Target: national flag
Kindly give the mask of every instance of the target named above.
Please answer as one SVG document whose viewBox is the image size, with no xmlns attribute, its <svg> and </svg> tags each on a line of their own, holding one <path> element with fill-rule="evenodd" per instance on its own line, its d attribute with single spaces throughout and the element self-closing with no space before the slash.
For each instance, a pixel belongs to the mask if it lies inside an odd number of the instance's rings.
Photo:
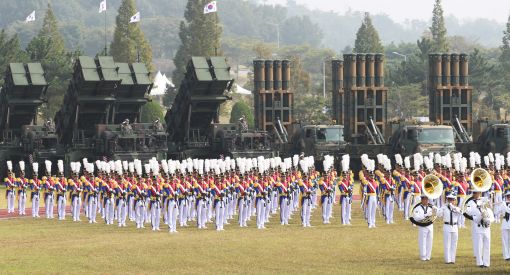
<svg viewBox="0 0 510 275">
<path fill-rule="evenodd" d="M 100 13 L 101 13 L 107 10 L 107 7 L 106 0 L 104 0 L 100 3 L 99 12 Z"/>
<path fill-rule="evenodd" d="M 140 22 L 140 12 L 138 12 L 130 18 L 130 22 L 128 23 L 133 23 Z"/>
<path fill-rule="evenodd" d="M 204 14 L 212 13 L 213 12 L 217 12 L 217 5 L 216 1 L 213 1 L 209 3 L 204 6 Z"/>
<path fill-rule="evenodd" d="M 35 21 L 35 10 L 27 16 L 25 22 L 30 22 Z"/>
</svg>

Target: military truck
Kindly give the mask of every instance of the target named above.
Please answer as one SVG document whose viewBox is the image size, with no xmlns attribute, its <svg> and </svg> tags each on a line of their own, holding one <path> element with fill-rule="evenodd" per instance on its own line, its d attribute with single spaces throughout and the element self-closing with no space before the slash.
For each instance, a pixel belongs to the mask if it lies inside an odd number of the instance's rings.
<svg viewBox="0 0 510 275">
<path fill-rule="evenodd" d="M 187 70 L 171 108 L 167 113 L 165 117 L 168 135 L 168 153 L 170 157 L 180 159 L 189 157 L 194 158 L 215 158 L 220 155 L 243 156 L 274 155 L 268 133 L 264 131 L 242 130 L 234 124 L 219 124 L 219 106 L 232 98 L 228 95 L 234 82 L 230 75 L 230 68 L 226 62 L 225 57 L 215 57 L 192 57 L 187 66 Z"/>
<path fill-rule="evenodd" d="M 476 151 L 483 155 L 490 153 L 488 152 L 506 154 L 510 151 L 510 125 L 504 121 L 491 121 L 487 119 L 482 119 L 473 125 L 473 131 L 472 136 L 467 136 L 463 140 L 461 136 L 457 136 L 456 143 L 457 150 L 465 154 L 467 154 L 472 151 Z"/>
<path fill-rule="evenodd" d="M 396 128 L 389 140 L 389 144 L 391 147 L 391 154 L 400 154 L 405 156 L 420 152 L 423 155 L 427 155 L 430 153 L 437 153 L 444 155 L 456 151 L 454 135 L 454 130 L 451 126 L 427 124 L 405 123 L 399 123 L 394 126 Z"/>
<path fill-rule="evenodd" d="M 300 125 L 291 140 L 293 147 L 293 149 L 290 155 L 304 153 L 308 156 L 314 156 L 315 159 L 319 161 L 323 159 L 325 155 L 342 156 L 345 152 L 346 146 L 347 144 L 344 138 L 344 127 L 341 125 L 306 125 L 302 126 Z"/>
<path fill-rule="evenodd" d="M 40 63 L 10 63 L 6 70 L 4 86 L 0 90 L 0 159 L 5 160 L 11 160 L 14 162 L 24 160 L 28 163 L 41 161 L 46 159 L 53 160 L 63 156 L 58 144 L 51 121 L 46 122 L 44 126 L 38 125 L 38 109 L 46 100 L 46 93 L 48 86 L 44 76 L 44 71 Z M 5 175 L 5 161 L 0 164 L 0 174 Z M 29 164 L 26 170 L 30 170 Z"/>
<path fill-rule="evenodd" d="M 64 98 L 64 103 L 55 116 L 56 132 L 66 151 L 66 162 L 82 160 L 82 158 L 115 160 L 120 159 L 130 160 L 135 158 L 146 160 L 155 157 L 165 160 L 167 147 L 166 142 L 167 136 L 162 125 L 158 122 L 150 123 L 140 123 L 142 106 L 149 101 L 147 96 L 151 86 L 149 73 L 143 63 L 116 63 L 111 56 L 99 56 L 95 58 L 84 56 L 79 56 L 74 65 L 74 73 Z"/>
</svg>

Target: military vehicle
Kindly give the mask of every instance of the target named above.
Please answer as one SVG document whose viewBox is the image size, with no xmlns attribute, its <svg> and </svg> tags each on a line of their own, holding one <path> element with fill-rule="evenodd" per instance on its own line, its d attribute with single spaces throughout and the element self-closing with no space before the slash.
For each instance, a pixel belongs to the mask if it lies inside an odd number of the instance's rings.
<svg viewBox="0 0 510 275">
<path fill-rule="evenodd" d="M 394 154 L 398 153 L 405 156 L 414 154 L 415 153 L 420 153 L 423 155 L 427 155 L 430 153 L 438 153 L 442 155 L 456 151 L 455 145 L 454 132 L 453 128 L 451 126 L 439 125 L 408 123 L 409 124 L 402 123 L 404 124 L 399 124 L 388 142 L 391 146 L 391 152 Z"/>
<path fill-rule="evenodd" d="M 483 119 L 478 121 L 473 127 L 473 131 L 472 135 L 467 134 L 463 139 L 461 135 L 457 135 L 456 144 L 457 150 L 465 154 L 467 154 L 472 151 L 476 151 L 483 155 L 490 153 L 488 152 L 506 154 L 510 151 L 510 125 L 504 121 L 491 121 L 487 119 Z"/>
<path fill-rule="evenodd" d="M 304 153 L 308 156 L 314 156 L 315 159 L 322 160 L 326 155 L 339 156 L 345 154 L 347 142 L 344 139 L 344 127 L 341 125 L 305 125 L 300 127 L 296 134 L 293 137 L 292 144 L 294 148 L 289 155 Z"/>
<path fill-rule="evenodd" d="M 109 56 L 99 56 L 95 58 L 79 56 L 74 65 L 74 72 L 64 99 L 64 103 L 55 116 L 56 132 L 66 151 L 66 162 L 78 161 L 83 158 L 112 160 L 119 159 L 125 159 L 130 160 L 136 158 L 144 160 L 154 157 L 165 159 L 167 146 L 166 142 L 167 136 L 162 125 L 158 122 L 152 123 L 140 123 L 141 113 L 141 108 L 148 100 L 147 96 L 151 86 L 149 74 L 144 64 L 140 63 L 127 64 L 114 62 L 113 58 Z"/>
<path fill-rule="evenodd" d="M 187 66 L 187 71 L 171 108 L 167 113 L 165 117 L 168 135 L 168 152 L 170 157 L 179 159 L 186 158 L 215 158 L 221 155 L 239 157 L 243 156 L 274 155 L 269 136 L 266 131 L 258 131 L 242 129 L 237 124 L 219 124 L 219 106 L 232 98 L 228 94 L 232 88 L 233 80 L 230 75 L 230 67 L 226 64 L 225 57 L 214 57 L 192 57 Z"/>
<path fill-rule="evenodd" d="M 5 160 L 11 160 L 15 162 L 22 160 L 29 162 L 40 161 L 47 159 L 53 160 L 62 156 L 51 121 L 46 122 L 44 126 L 37 125 L 38 113 L 38 109 L 46 100 L 46 93 L 48 86 L 44 76 L 44 71 L 40 63 L 10 63 L 5 74 L 5 81 L 4 85 L 0 90 L 0 159 Z M 1 162 L 0 174 L 5 174 L 5 162 Z M 27 170 L 31 169 L 28 164 Z"/>
</svg>

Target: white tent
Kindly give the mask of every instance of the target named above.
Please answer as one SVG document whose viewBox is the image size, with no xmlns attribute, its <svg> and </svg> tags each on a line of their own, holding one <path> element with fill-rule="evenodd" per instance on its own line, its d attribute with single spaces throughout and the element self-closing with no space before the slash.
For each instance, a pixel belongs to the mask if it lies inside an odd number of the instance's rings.
<svg viewBox="0 0 510 275">
<path fill-rule="evenodd" d="M 252 91 L 246 89 L 237 84 L 236 85 L 236 93 L 239 94 L 243 94 L 248 95 L 252 94 Z"/>
<path fill-rule="evenodd" d="M 150 93 L 152 95 L 161 95 L 165 94 L 169 86 L 170 87 L 175 87 L 171 80 L 167 78 L 165 74 L 161 74 L 161 73 L 162 72 L 158 71 L 154 79 L 154 81 L 152 89 Z"/>
</svg>

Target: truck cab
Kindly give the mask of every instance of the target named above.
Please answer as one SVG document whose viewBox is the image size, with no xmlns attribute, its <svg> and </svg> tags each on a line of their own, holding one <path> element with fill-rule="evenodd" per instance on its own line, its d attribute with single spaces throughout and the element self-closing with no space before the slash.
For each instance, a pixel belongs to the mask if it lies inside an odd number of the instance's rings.
<svg viewBox="0 0 510 275">
<path fill-rule="evenodd" d="M 433 153 L 439 153 L 442 155 L 455 151 L 455 147 L 454 132 L 452 126 L 438 125 L 400 125 L 394 132 L 390 140 L 390 144 L 394 153 L 399 153 L 403 155 L 410 155 L 416 153 L 426 154 Z"/>
<path fill-rule="evenodd" d="M 347 144 L 344 138 L 344 129 L 343 125 L 307 125 L 302 127 L 297 134 L 297 138 L 294 138 L 294 146 L 297 151 L 305 153 L 305 155 L 313 155 L 318 160 L 322 159 L 326 155 L 337 155 L 343 153 Z"/>
<path fill-rule="evenodd" d="M 479 136 L 477 142 L 480 150 L 484 155 L 490 152 L 497 153 L 495 152 L 501 153 L 505 155 L 510 151 L 510 125 L 505 123 L 495 123 L 493 124 L 487 124 L 481 132 Z"/>
</svg>

